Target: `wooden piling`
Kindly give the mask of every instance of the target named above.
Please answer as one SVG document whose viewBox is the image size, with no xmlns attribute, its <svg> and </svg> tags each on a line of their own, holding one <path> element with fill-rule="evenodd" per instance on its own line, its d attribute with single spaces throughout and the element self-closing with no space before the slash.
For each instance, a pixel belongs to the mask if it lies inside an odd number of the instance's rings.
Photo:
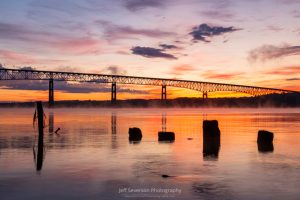
<svg viewBox="0 0 300 200">
<path fill-rule="evenodd" d="M 216 120 L 204 120 L 203 123 L 203 157 L 206 158 L 218 158 L 219 151 L 220 149 L 220 130 L 218 126 L 218 121 Z"/>
<path fill-rule="evenodd" d="M 140 129 L 135 127 L 131 128 L 129 128 L 129 141 L 141 141 L 142 137 L 142 133 Z"/>
<path fill-rule="evenodd" d="M 40 100 L 38 103 L 37 101 L 37 107 L 38 125 L 38 129 L 39 133 L 38 138 L 38 148 L 37 155 L 36 170 L 39 171 L 42 169 L 43 160 L 44 152 L 44 143 L 43 139 L 44 135 L 44 113 L 42 103 Z"/>
<path fill-rule="evenodd" d="M 263 130 L 259 130 L 258 132 L 257 141 L 258 147 L 258 151 L 263 153 L 266 152 L 273 152 L 274 150 L 273 142 L 274 134 L 274 133 L 267 131 Z"/>
<path fill-rule="evenodd" d="M 158 141 L 168 141 L 173 142 L 175 139 L 175 133 L 173 132 L 165 132 L 161 131 L 159 132 L 158 133 Z"/>
</svg>

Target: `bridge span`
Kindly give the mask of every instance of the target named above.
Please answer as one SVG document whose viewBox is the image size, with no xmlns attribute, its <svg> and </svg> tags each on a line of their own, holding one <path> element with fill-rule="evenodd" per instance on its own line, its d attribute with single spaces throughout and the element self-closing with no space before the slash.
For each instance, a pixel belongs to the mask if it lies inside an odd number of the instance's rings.
<svg viewBox="0 0 300 200">
<path fill-rule="evenodd" d="M 209 92 L 230 91 L 235 92 L 246 93 L 255 96 L 260 95 L 264 95 L 276 93 L 282 94 L 283 93 L 289 93 L 294 91 L 271 88 L 251 86 L 220 83 L 211 82 L 193 81 L 188 80 L 168 79 L 158 78 L 144 77 L 132 76 L 114 75 L 100 74 L 84 73 L 68 72 L 50 71 L 32 70 L 18 69 L 14 69 L 0 68 L 0 80 L 49 80 L 49 106 L 54 106 L 54 81 L 70 81 L 83 82 L 106 83 L 112 83 L 111 97 L 111 101 L 114 102 L 117 100 L 117 84 L 126 84 L 145 85 L 162 86 L 161 100 L 167 100 L 167 86 L 185 88 L 198 91 L 202 93 L 203 98 L 207 98 Z"/>
</svg>

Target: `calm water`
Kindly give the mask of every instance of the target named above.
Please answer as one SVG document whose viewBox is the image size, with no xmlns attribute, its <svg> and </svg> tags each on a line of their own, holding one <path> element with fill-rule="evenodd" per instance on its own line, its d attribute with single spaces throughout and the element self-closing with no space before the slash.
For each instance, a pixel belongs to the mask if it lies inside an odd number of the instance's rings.
<svg viewBox="0 0 300 200">
<path fill-rule="evenodd" d="M 13 199 L 118 199 L 130 197 L 136 199 L 143 197 L 154 199 L 158 197 L 168 197 L 172 199 L 283 199 L 300 199 L 300 109 L 137 109 L 61 109 L 45 110 L 47 127 L 45 128 L 44 149 L 38 149 L 37 128 L 33 128 L 32 121 L 34 109 L 0 109 L 0 200 Z M 206 119 L 218 119 L 221 132 L 221 145 L 214 155 L 203 156 L 202 121 Z M 260 152 L 256 142 L 258 129 L 265 129 L 275 133 L 274 142 L 274 151 Z M 140 143 L 133 144 L 128 141 L 128 127 L 140 127 L 143 133 L 143 137 Z M 172 143 L 158 143 L 157 133 L 162 130 L 174 131 L 177 139 Z M 162 173 L 173 177 L 161 178 Z M 53 133 L 57 128 L 61 129 L 58 134 Z"/>
</svg>

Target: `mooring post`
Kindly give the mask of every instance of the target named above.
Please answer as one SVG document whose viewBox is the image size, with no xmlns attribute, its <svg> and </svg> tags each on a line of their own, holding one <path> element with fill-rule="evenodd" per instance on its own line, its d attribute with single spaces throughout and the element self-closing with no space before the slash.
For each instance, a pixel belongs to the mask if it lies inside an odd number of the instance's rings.
<svg viewBox="0 0 300 200">
<path fill-rule="evenodd" d="M 44 115 L 42 103 L 43 102 L 39 101 L 37 103 L 37 110 L 38 122 L 39 138 L 42 137 L 43 139 L 43 135 L 44 121 Z"/>
<path fill-rule="evenodd" d="M 44 115 L 42 103 L 40 100 L 38 103 L 37 101 L 37 107 L 38 125 L 38 129 L 39 133 L 38 138 L 38 145 L 37 160 L 36 167 L 37 171 L 40 171 L 42 169 L 43 159 L 44 149 L 43 145 L 44 127 Z"/>
<path fill-rule="evenodd" d="M 220 130 L 218 126 L 218 121 L 216 120 L 204 120 L 203 123 L 203 157 L 206 158 L 218 158 L 218 156 L 220 148 Z"/>
<path fill-rule="evenodd" d="M 259 130 L 258 133 L 257 141 L 258 147 L 258 151 L 263 153 L 266 152 L 273 152 L 274 150 L 273 142 L 274 134 L 274 133 L 267 131 L 263 130 Z"/>
<path fill-rule="evenodd" d="M 48 104 L 49 102 L 49 107 L 53 107 L 54 105 L 54 83 L 53 79 L 49 79 L 49 100 Z"/>
<path fill-rule="evenodd" d="M 129 128 L 129 133 L 128 131 L 129 135 L 129 141 L 141 141 L 142 137 L 142 133 L 141 129 L 140 129 L 136 127 L 132 127 L 134 128 Z"/>
<path fill-rule="evenodd" d="M 208 93 L 209 92 L 205 91 L 203 93 L 203 99 L 207 99 L 208 97 Z"/>
<path fill-rule="evenodd" d="M 116 95 L 117 92 L 116 87 L 116 83 L 114 82 L 112 83 L 111 96 L 111 102 L 116 102 L 116 98 L 117 100 Z"/>
<path fill-rule="evenodd" d="M 167 98 L 167 94 L 166 85 L 162 85 L 162 89 L 161 98 L 162 100 L 166 100 Z"/>
<path fill-rule="evenodd" d="M 175 133 L 173 132 L 164 132 L 160 131 L 159 133 L 158 131 L 158 141 L 165 141 L 174 142 L 175 140 Z"/>
</svg>

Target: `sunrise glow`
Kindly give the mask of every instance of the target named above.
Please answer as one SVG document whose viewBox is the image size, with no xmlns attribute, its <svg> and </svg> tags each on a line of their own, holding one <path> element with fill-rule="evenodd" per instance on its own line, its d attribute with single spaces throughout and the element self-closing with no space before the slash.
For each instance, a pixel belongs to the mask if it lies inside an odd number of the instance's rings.
<svg viewBox="0 0 300 200">
<path fill-rule="evenodd" d="M 44 70 L 112 74 L 167 78 L 227 83 L 286 89 L 300 91 L 300 67 L 299 63 L 300 49 L 299 43 L 300 33 L 299 21 L 300 13 L 300 2 L 295 0 L 235 1 L 210 1 L 206 0 L 166 1 L 149 0 L 145 1 L 126 0 L 108 1 L 53 0 L 49 1 L 37 0 L 24 0 L 17 3 L 13 1 L 1 1 L 0 11 L 1 15 L 0 26 L 0 67 L 9 68 L 23 68 Z M 103 84 L 69 83 L 55 82 L 55 100 L 110 100 L 109 86 Z M 47 82 L 43 83 L 34 81 L 21 82 L 1 81 L 0 86 L 1 97 L 0 101 L 24 101 L 47 100 Z M 118 99 L 159 99 L 161 87 L 124 85 L 118 85 Z M 168 88 L 168 98 L 187 97 L 202 97 L 200 92 L 177 88 Z M 209 94 L 209 97 L 223 97 L 224 93 Z M 246 96 L 244 94 L 229 93 L 230 97 Z"/>
</svg>

